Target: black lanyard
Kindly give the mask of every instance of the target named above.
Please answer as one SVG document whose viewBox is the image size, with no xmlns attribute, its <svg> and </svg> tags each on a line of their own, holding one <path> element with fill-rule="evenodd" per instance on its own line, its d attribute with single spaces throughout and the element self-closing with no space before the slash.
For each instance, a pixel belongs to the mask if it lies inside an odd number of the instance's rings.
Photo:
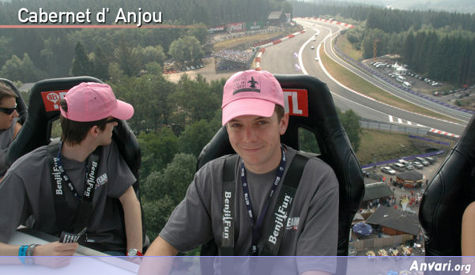
<svg viewBox="0 0 475 275">
<path fill-rule="evenodd" d="M 53 181 L 55 184 L 55 192 L 56 196 L 60 197 L 64 197 L 64 185 L 66 184 L 71 192 L 75 198 L 82 200 L 92 201 L 94 194 L 96 184 L 99 159 L 99 155 L 95 152 L 88 157 L 88 161 L 86 169 L 85 178 L 85 186 L 83 196 L 80 196 L 76 189 L 72 183 L 69 176 L 66 173 L 62 164 L 61 157 L 62 142 L 60 142 L 57 156 L 53 158 L 52 173 Z"/>
<path fill-rule="evenodd" d="M 285 170 L 286 159 L 283 147 L 281 149 L 282 157 L 280 162 L 279 167 L 276 172 L 276 177 L 272 185 L 262 211 L 256 223 L 252 209 L 252 205 L 250 195 L 244 163 L 242 163 L 241 168 L 241 178 L 244 200 L 252 226 L 252 242 L 250 250 L 248 255 L 257 255 L 257 242 L 259 241 L 261 234 L 261 228 L 271 200 L 280 181 L 281 180 Z"/>
</svg>

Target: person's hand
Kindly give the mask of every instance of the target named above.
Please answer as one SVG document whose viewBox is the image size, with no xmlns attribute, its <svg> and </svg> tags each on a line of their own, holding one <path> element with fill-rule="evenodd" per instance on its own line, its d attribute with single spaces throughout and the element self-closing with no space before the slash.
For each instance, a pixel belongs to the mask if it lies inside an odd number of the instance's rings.
<svg viewBox="0 0 475 275">
<path fill-rule="evenodd" d="M 39 257 L 35 257 L 35 264 L 46 266 L 53 268 L 63 267 L 70 263 L 72 258 L 68 257 L 74 255 L 78 247 L 78 243 L 61 243 L 56 241 L 56 242 L 46 244 L 37 246 L 34 251 L 33 256 L 41 256 Z M 43 256 L 56 256 L 54 257 L 42 257 Z"/>
<path fill-rule="evenodd" d="M 78 247 L 78 243 L 61 243 L 57 241 L 50 243 L 46 244 L 37 246 L 34 251 L 33 256 L 72 256 L 76 251 Z"/>
</svg>

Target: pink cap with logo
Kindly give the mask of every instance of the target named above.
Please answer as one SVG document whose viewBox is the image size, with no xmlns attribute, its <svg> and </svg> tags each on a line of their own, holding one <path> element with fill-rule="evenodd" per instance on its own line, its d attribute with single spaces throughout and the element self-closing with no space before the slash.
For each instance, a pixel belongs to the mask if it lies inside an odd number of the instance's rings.
<svg viewBox="0 0 475 275">
<path fill-rule="evenodd" d="M 245 115 L 255 115 L 265 117 L 271 117 L 274 112 L 275 104 L 284 107 L 284 100 L 282 88 L 277 80 L 271 73 L 264 71 L 247 70 L 232 75 L 227 81 L 223 89 L 222 112 L 222 125 L 224 125 L 233 118 Z"/>
<path fill-rule="evenodd" d="M 117 100 L 110 86 L 106 84 L 91 82 L 83 82 L 70 89 L 66 94 L 64 98 L 66 101 L 68 106 L 68 110 L 66 113 L 61 107 L 61 115 L 69 120 L 81 122 L 87 122 L 100 120 L 109 117 L 113 117 L 122 120 L 128 120 L 133 116 L 134 112 L 133 106 L 121 100 Z"/>
</svg>

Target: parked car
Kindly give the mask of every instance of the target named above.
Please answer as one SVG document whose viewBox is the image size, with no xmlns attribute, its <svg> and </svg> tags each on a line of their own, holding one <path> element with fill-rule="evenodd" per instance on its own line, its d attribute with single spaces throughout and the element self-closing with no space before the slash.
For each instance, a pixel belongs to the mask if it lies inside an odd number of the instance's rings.
<svg viewBox="0 0 475 275">
<path fill-rule="evenodd" d="M 392 167 L 393 169 L 401 172 L 405 170 L 405 165 L 401 163 L 397 162 L 398 163 L 394 163 L 391 165 L 391 169 Z"/>
<path fill-rule="evenodd" d="M 409 161 L 403 159 L 399 159 L 398 162 L 404 165 Z"/>
<path fill-rule="evenodd" d="M 427 166 L 431 164 L 425 159 L 421 157 L 416 157 L 416 160 L 425 166 Z"/>
<path fill-rule="evenodd" d="M 426 160 L 431 164 L 435 163 L 436 159 L 433 157 L 425 157 Z"/>
<path fill-rule="evenodd" d="M 384 167 L 382 167 L 381 170 L 384 174 L 385 173 L 391 175 L 395 175 L 396 173 L 396 171 L 392 169 L 390 168 L 392 167 L 386 166 Z"/>
<path fill-rule="evenodd" d="M 417 161 L 415 161 L 412 163 L 415 168 L 418 169 L 423 169 L 424 166 L 419 162 Z"/>
<path fill-rule="evenodd" d="M 411 162 L 407 162 L 405 165 L 406 169 L 409 170 L 413 170 L 414 168 L 413 164 Z"/>
<path fill-rule="evenodd" d="M 368 171 L 361 169 L 362 173 L 364 177 L 369 177 L 370 174 L 369 171 Z"/>
</svg>

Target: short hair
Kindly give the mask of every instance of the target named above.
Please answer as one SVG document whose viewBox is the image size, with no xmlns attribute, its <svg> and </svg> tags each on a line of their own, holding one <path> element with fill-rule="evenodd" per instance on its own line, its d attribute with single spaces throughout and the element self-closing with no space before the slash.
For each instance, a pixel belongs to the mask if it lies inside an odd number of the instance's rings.
<svg viewBox="0 0 475 275">
<path fill-rule="evenodd" d="M 275 104 L 275 107 L 274 112 L 276 112 L 278 120 L 279 121 L 281 120 L 285 113 L 285 110 L 281 105 Z"/>
<path fill-rule="evenodd" d="M 14 92 L 10 86 L 0 81 L 0 103 L 2 102 L 4 98 L 12 97 L 17 98 L 17 94 Z"/>
<path fill-rule="evenodd" d="M 88 132 L 92 127 L 97 125 L 100 130 L 104 130 L 106 126 L 107 122 L 107 118 L 95 121 L 85 122 L 81 122 L 70 120 L 62 116 L 61 115 L 60 121 L 62 132 L 61 138 L 63 142 L 73 145 L 80 144 L 85 138 Z M 66 113 L 68 110 L 67 101 L 63 99 L 60 102 L 61 107 Z"/>
</svg>

